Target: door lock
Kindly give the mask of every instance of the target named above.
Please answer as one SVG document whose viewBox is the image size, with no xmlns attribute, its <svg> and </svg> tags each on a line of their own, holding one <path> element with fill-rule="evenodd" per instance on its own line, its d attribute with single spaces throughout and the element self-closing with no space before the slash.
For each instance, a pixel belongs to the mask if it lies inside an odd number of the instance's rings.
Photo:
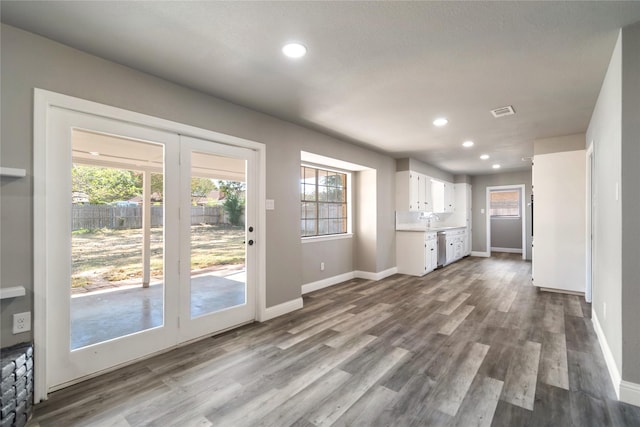
<svg viewBox="0 0 640 427">
<path fill-rule="evenodd" d="M 254 244 L 254 241 L 253 240 L 249 240 L 248 243 L 250 246 Z"/>
</svg>

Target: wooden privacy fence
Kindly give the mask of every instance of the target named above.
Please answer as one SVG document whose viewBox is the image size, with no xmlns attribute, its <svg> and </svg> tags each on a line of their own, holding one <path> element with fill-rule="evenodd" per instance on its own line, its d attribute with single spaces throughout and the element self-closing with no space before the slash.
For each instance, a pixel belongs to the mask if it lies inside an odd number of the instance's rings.
<svg viewBox="0 0 640 427">
<path fill-rule="evenodd" d="M 111 229 L 133 229 L 142 227 L 142 207 L 133 205 L 129 206 L 96 205 L 86 204 L 78 205 L 74 204 L 72 207 L 72 230 L 108 228 Z M 223 206 L 191 206 L 191 225 L 203 224 L 216 225 L 229 225 L 229 220 Z M 151 206 L 151 227 L 163 226 L 163 206 Z"/>
</svg>

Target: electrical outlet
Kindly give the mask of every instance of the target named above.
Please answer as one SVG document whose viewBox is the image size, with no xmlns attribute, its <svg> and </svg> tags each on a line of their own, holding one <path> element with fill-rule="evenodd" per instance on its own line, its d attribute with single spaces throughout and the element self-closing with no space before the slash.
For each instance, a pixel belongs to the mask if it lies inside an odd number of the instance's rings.
<svg viewBox="0 0 640 427">
<path fill-rule="evenodd" d="M 323 262 L 321 262 L 320 265 L 320 270 L 323 271 L 324 271 L 325 267 L 325 263 Z"/>
<path fill-rule="evenodd" d="M 13 315 L 13 334 L 23 333 L 31 330 L 31 312 L 24 312 L 22 313 L 17 313 Z"/>
</svg>

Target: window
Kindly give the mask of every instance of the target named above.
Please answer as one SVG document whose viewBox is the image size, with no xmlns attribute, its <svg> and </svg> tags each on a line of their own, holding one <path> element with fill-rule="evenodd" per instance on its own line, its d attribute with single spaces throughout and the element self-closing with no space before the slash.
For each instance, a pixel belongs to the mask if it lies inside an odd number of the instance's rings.
<svg viewBox="0 0 640 427">
<path fill-rule="evenodd" d="M 307 237 L 340 234 L 348 233 L 347 173 L 322 169 L 305 165 L 301 167 L 300 187 L 301 201 L 301 237 Z"/>
<path fill-rule="evenodd" d="M 506 217 L 519 218 L 521 214 L 520 209 L 520 190 L 500 190 L 498 191 L 491 191 L 490 196 L 490 207 L 489 212 L 491 217 Z"/>
</svg>

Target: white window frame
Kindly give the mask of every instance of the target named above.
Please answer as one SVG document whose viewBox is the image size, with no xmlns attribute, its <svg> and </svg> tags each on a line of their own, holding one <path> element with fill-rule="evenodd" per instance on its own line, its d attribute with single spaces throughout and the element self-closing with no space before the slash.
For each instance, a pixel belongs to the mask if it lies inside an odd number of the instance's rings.
<svg viewBox="0 0 640 427">
<path fill-rule="evenodd" d="M 352 227 L 353 209 L 352 203 L 353 197 L 352 172 L 342 169 L 326 165 L 307 162 L 301 162 L 300 166 L 344 174 L 346 175 L 347 207 L 347 231 L 344 233 L 329 234 L 310 236 L 301 236 L 302 242 L 335 240 L 353 237 Z M 301 199 L 298 203 L 302 203 Z"/>
</svg>

